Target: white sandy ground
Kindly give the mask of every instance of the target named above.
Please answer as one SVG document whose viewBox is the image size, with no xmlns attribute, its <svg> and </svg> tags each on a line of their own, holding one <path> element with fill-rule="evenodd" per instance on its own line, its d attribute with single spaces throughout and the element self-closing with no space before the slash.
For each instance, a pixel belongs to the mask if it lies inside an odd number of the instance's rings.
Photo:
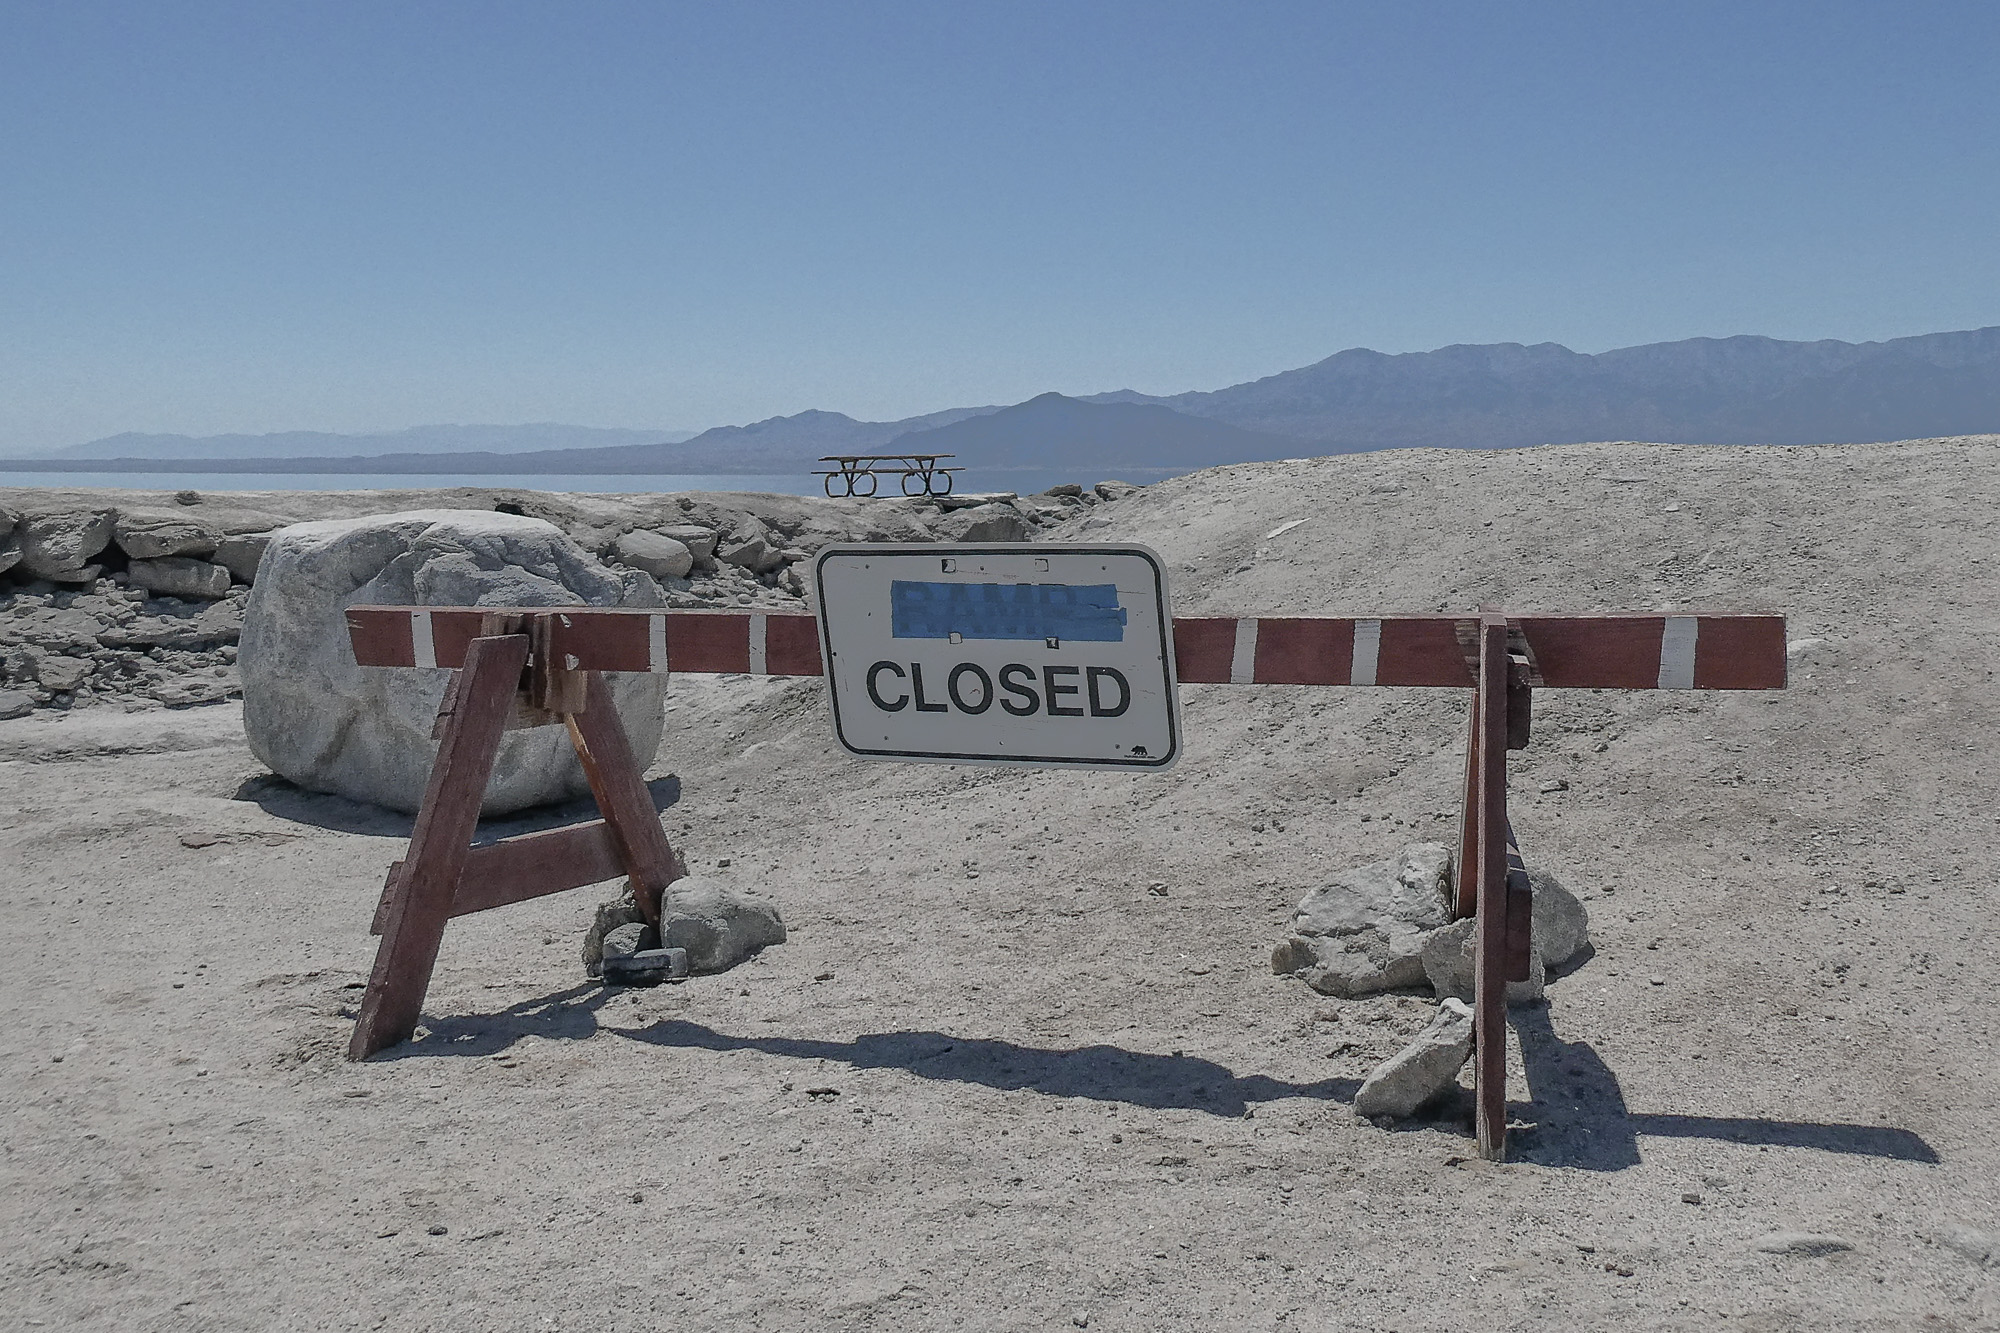
<svg viewBox="0 0 2000 1333">
<path fill-rule="evenodd" d="M 1386 1132 L 1352 1117 L 1355 1081 L 1426 1021 L 1423 996 L 1333 1003 L 1267 970 L 1290 906 L 1325 873 L 1452 830 L 1466 701 L 1455 691 L 1186 687 L 1186 759 L 1172 775 L 1064 774 L 860 764 L 835 754 L 817 683 L 678 677 L 658 762 L 669 833 L 695 863 L 775 893 L 795 934 L 734 974 L 611 994 L 583 981 L 575 951 L 599 890 L 582 890 L 453 924 L 416 1043 L 362 1066 L 341 1057 L 372 949 L 365 923 L 408 821 L 257 780 L 233 707 L 0 723 L 4 917 L 0 1310 L 8 1327 L 120 1329 L 1515 1329 L 2000 1329 L 2000 1276 L 1939 1242 L 1953 1224 L 2000 1232 L 2000 1061 L 1994 1050 L 2000 439 L 1889 445 L 1757 450 L 1601 445 L 1496 453 L 1417 451 L 1229 468 L 1154 486 L 1085 537 L 1147 540 L 1169 559 L 1180 613 L 1360 613 L 1446 609 L 1783 609 L 1802 648 L 1783 694 L 1539 693 L 1533 747 L 1514 756 L 1513 813 L 1527 852 L 1587 898 L 1598 953 L 1519 1020 L 1533 1057 L 1513 1082 L 1515 1162 L 1478 1163 L 1457 1111 Z M 1853 1249 L 1821 1257 L 1770 1255 L 1750 1243 L 1775 1230 L 1835 1233 Z"/>
</svg>

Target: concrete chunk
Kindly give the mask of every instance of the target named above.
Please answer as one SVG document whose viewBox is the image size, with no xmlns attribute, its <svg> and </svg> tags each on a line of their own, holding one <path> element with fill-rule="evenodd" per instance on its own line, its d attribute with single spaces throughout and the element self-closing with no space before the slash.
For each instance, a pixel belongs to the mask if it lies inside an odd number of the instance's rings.
<svg viewBox="0 0 2000 1333">
<path fill-rule="evenodd" d="M 1407 1117 L 1431 1099 L 1455 1085 L 1458 1072 L 1473 1049 L 1473 1015 L 1469 1006 L 1455 998 L 1443 999 L 1434 1019 L 1411 1043 L 1372 1071 L 1355 1096 L 1354 1111 L 1363 1116 Z"/>
</svg>

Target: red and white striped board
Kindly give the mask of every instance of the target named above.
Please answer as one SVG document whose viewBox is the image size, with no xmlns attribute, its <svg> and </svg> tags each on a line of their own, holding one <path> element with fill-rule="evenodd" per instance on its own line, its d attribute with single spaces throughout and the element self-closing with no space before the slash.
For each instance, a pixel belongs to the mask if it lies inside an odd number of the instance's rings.
<svg viewBox="0 0 2000 1333">
<path fill-rule="evenodd" d="M 544 616 L 552 620 L 552 649 L 563 669 L 593 671 L 724 673 L 787 676 L 822 675 L 816 620 L 812 615 L 756 612 L 630 610 L 590 608 L 429 608 L 358 606 L 347 609 L 347 627 L 359 666 L 459 668 L 485 616 Z"/>
<path fill-rule="evenodd" d="M 1176 618 L 1173 626 L 1178 679 L 1184 683 L 1424 686 L 1469 688 L 1475 685 L 1475 660 L 1465 646 L 1478 617 L 1406 616 L 1374 618 Z M 1508 617 L 1508 625 L 1531 649 L 1542 685 L 1561 688 L 1658 689 L 1781 689 L 1786 684 L 1785 621 L 1778 615 L 1606 615 Z"/>
<path fill-rule="evenodd" d="M 816 619 L 810 613 L 572 608 L 431 608 L 356 606 L 346 612 L 357 664 L 365 666 L 458 668 L 487 614 L 553 616 L 553 642 L 563 667 L 573 670 L 811 676 L 822 674 Z M 1176 671 L 1181 683 L 1469 687 L 1477 684 L 1464 645 L 1463 627 L 1477 624 L 1476 617 L 1430 616 L 1373 617 L 1179 617 L 1174 620 Z M 1768 690 L 1786 685 L 1785 620 L 1780 615 L 1604 614 L 1509 617 L 1509 625 L 1532 649 L 1541 684 L 1557 688 Z"/>
</svg>

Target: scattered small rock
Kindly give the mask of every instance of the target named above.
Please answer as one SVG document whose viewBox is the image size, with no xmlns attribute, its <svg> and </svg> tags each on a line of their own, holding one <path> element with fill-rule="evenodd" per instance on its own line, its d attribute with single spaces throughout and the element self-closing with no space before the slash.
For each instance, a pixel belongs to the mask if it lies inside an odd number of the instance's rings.
<svg viewBox="0 0 2000 1333">
<path fill-rule="evenodd" d="M 2000 1236 L 1962 1224 L 1950 1223 L 1941 1228 L 1938 1238 L 1943 1245 L 1980 1267 L 2000 1267 Z"/>
<path fill-rule="evenodd" d="M 1508 985 L 1509 1005 L 1533 1004 L 1542 998 L 1547 969 L 1568 962 L 1588 945 L 1588 915 L 1586 907 L 1550 873 L 1531 869 L 1528 876 L 1533 897 L 1532 937 L 1529 979 Z M 1422 947 L 1422 964 L 1427 978 L 1438 995 L 1453 995 L 1466 1000 L 1473 997 L 1476 918 L 1466 918 L 1432 933 Z"/>
<path fill-rule="evenodd" d="M 214 600 L 226 596 L 233 578 L 227 568 L 206 560 L 177 555 L 153 559 L 134 559 L 129 563 L 125 576 L 129 582 L 158 596 L 169 596 L 193 600 Z"/>
<path fill-rule="evenodd" d="M 601 950 L 601 961 L 621 956 L 634 954 L 651 947 L 648 937 L 653 932 L 642 920 L 620 925 L 603 935 Z"/>
<path fill-rule="evenodd" d="M 156 513 L 124 513 L 117 518 L 114 528 L 114 542 L 132 559 L 149 560 L 170 556 L 208 557 L 217 549 L 219 533 L 183 514 Z"/>
<path fill-rule="evenodd" d="M 254 584 L 258 567 L 271 539 L 271 533 L 263 533 L 235 535 L 223 538 L 217 545 L 211 557 L 214 563 L 227 569 L 236 582 L 247 585 Z"/>
<path fill-rule="evenodd" d="M 644 916 L 631 896 L 628 884 L 627 895 L 619 900 L 600 904 L 592 924 L 583 941 L 581 955 L 587 976 L 595 978 L 601 975 L 607 939 L 615 932 L 636 925 L 643 931 L 645 926 Z"/>
<path fill-rule="evenodd" d="M 678 948 L 650 948 L 623 953 L 606 952 L 602 960 L 601 971 L 604 982 L 609 985 L 648 987 L 686 978 L 690 971 L 686 951 Z M 620 931 L 635 929 L 626 926 Z"/>
<path fill-rule="evenodd" d="M 645 571 L 658 579 L 681 578 L 687 576 L 694 567 L 694 555 L 688 546 L 677 539 L 656 532 L 641 529 L 623 534 L 612 543 L 608 553 L 610 558 L 625 565 Z"/>
<path fill-rule="evenodd" d="M 693 557 L 694 566 L 699 569 L 713 569 L 717 566 L 714 557 L 720 534 L 712 528 L 696 525 L 671 525 L 658 529 L 660 535 L 671 539 L 686 547 Z"/>
<path fill-rule="evenodd" d="M 115 528 L 116 510 L 95 509 L 28 515 L 19 521 L 14 536 L 19 545 L 21 571 L 32 577 L 60 584 L 80 584 L 94 581 L 101 567 L 90 562 L 109 546 Z"/>
<path fill-rule="evenodd" d="M 59 654 L 43 656 L 34 666 L 37 682 L 51 691 L 64 692 L 74 691 L 90 677 L 94 670 L 94 663 L 88 659 Z"/>
<path fill-rule="evenodd" d="M 747 569 L 756 575 L 773 571 L 783 563 L 782 547 L 772 539 L 772 535 L 761 521 L 752 516 L 746 516 L 741 524 L 717 544 L 716 559 L 722 563 Z"/>
<path fill-rule="evenodd" d="M 1025 542 L 1031 538 L 1034 528 L 1018 510 L 1009 504 L 984 504 L 951 513 L 934 525 L 934 529 L 943 541 L 976 543 L 995 542 Z"/>
</svg>

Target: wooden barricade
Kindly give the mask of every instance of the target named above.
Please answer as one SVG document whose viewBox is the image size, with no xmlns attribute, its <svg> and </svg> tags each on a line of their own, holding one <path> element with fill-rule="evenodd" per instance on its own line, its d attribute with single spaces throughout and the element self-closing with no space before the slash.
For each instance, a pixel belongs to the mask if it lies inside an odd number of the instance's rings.
<svg viewBox="0 0 2000 1333">
<path fill-rule="evenodd" d="M 412 1033 L 447 919 L 628 873 L 644 911 L 652 922 L 675 864 L 599 677 L 605 671 L 666 671 L 794 676 L 822 675 L 817 623 L 803 612 L 353 607 L 347 619 L 356 661 L 363 666 L 452 668 L 460 673 L 440 712 L 440 750 L 406 860 L 393 869 L 376 918 L 384 936 L 349 1054 L 361 1059 Z M 1175 618 L 1174 653 L 1180 683 L 1438 687 L 1469 689 L 1472 703 L 1454 890 L 1456 914 L 1476 918 L 1475 1087 L 1479 1149 L 1489 1159 L 1504 1156 L 1506 1130 L 1506 982 L 1525 979 L 1531 964 L 1531 894 L 1506 811 L 1506 751 L 1528 745 L 1535 688 L 1769 690 L 1786 685 L 1785 620 L 1779 615 L 1622 614 L 1517 617 L 1488 612 L 1474 616 Z M 467 846 L 502 729 L 558 721 L 569 728 L 605 818 L 474 849 Z"/>
<path fill-rule="evenodd" d="M 405 859 L 392 866 L 373 925 L 382 938 L 348 1049 L 359 1060 L 410 1038 L 415 1028 L 448 919 L 626 874 L 645 920 L 658 927 L 661 895 L 675 876 L 675 861 L 602 677 L 605 667 L 586 670 L 562 647 L 576 620 L 558 611 L 500 610 L 471 613 L 451 626 L 465 635 L 446 644 L 448 664 L 458 669 L 440 709 L 434 735 L 440 744 Z M 470 840 L 504 730 L 552 724 L 565 725 L 600 811 L 599 820 L 473 847 Z M 389 623 L 379 616 L 350 619 L 350 636 L 362 665 L 436 665 L 428 617 L 402 612 L 403 648 L 370 643 L 366 628 Z"/>
</svg>

